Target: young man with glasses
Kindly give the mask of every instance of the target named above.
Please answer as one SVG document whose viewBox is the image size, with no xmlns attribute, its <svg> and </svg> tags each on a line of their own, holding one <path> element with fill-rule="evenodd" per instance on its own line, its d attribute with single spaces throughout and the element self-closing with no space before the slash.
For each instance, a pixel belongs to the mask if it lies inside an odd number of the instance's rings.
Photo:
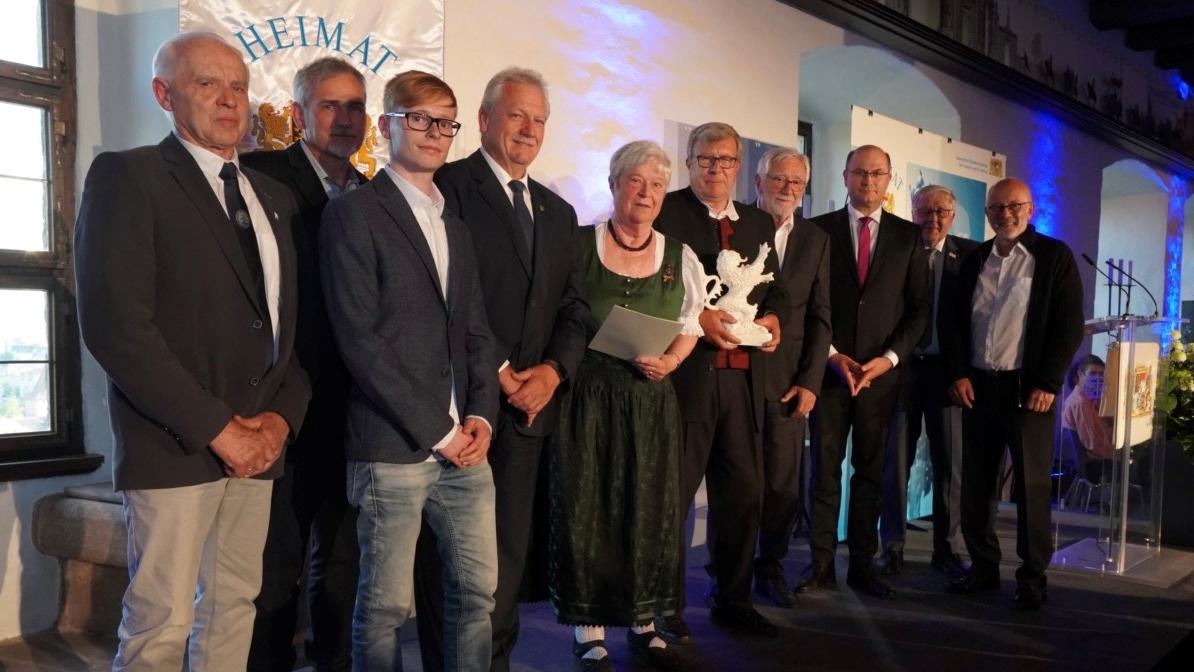
<svg viewBox="0 0 1194 672">
<path fill-rule="evenodd" d="M 864 145 L 850 152 L 842 175 L 849 196 L 845 208 L 813 218 L 831 239 L 830 273 L 831 285 L 832 342 L 828 349 L 828 372 L 813 416 L 812 475 L 814 494 L 811 546 L 813 560 L 805 570 L 798 590 L 809 591 L 836 584 L 835 559 L 841 492 L 841 473 L 847 438 L 852 435 L 852 465 L 847 532 L 850 549 L 847 583 L 858 592 L 878 598 L 890 598 L 895 594 L 871 565 L 878 546 L 877 528 L 880 506 L 884 451 L 898 394 L 899 370 L 892 370 L 909 356 L 929 325 L 931 306 L 928 259 L 917 226 L 882 209 L 891 177 L 890 156 L 878 146 Z"/>
<path fill-rule="evenodd" d="M 1035 210 L 1027 183 L 1007 177 L 988 191 L 986 214 L 996 234 L 963 262 L 950 324 L 942 332 L 951 399 L 964 407 L 963 424 L 967 438 L 963 461 L 962 529 L 972 563 L 969 573 L 947 585 L 947 593 L 966 594 L 999 590 L 1000 549 L 994 528 L 1000 466 L 1005 449 L 1010 453 L 1016 476 L 1017 552 L 1023 562 L 1015 574 L 1017 585 L 1011 605 L 1018 610 L 1037 610 L 1047 598 L 1045 572 L 1053 551 L 1050 527 L 1051 472 L 1057 395 L 1083 334 L 1083 287 L 1071 250 L 1062 242 L 1037 232 L 1030 222 Z"/>
<path fill-rule="evenodd" d="M 763 381 L 759 372 L 780 342 L 780 316 L 787 313 L 788 295 L 779 283 L 765 283 L 755 288 L 748 299 L 759 308 L 756 323 L 766 327 L 773 338 L 758 348 L 738 349 L 737 342 L 724 325 L 734 319 L 722 310 L 705 310 L 700 317 L 705 336 L 673 375 L 683 422 L 679 519 L 681 597 L 684 593 L 686 537 L 684 519 L 702 479 L 706 477 L 709 499 L 708 546 L 714 585 L 710 595 L 712 621 L 760 636 L 775 637 L 778 629 L 752 606 L 750 595 L 754 550 L 757 537 L 762 491 L 758 437 L 763 417 Z M 769 217 L 758 209 L 733 200 L 734 186 L 740 165 L 740 137 L 730 125 L 712 121 L 693 130 L 687 143 L 690 186 L 666 195 L 655 227 L 689 246 L 699 257 L 707 274 L 715 274 L 718 253 L 731 248 L 753 262 L 763 243 L 773 247 L 775 230 Z M 691 640 L 690 632 L 682 618 L 683 604 L 677 614 L 660 618 L 656 627 L 665 638 L 680 644 Z M 778 275 L 777 256 L 772 248 L 765 262 L 765 271 Z"/>
<path fill-rule="evenodd" d="M 465 223 L 444 208 L 444 198 L 432 181 L 459 129 L 456 99 L 448 85 L 432 75 L 410 70 L 394 77 L 385 87 L 383 114 L 377 123 L 390 148 L 390 162 L 373 181 L 329 203 L 323 214 L 321 233 L 322 280 L 337 344 L 353 381 L 349 399 L 346 448 L 349 503 L 359 510 L 360 576 L 353 618 L 353 666 L 360 671 L 402 669 L 398 630 L 410 613 L 415 545 L 424 518 L 436 534 L 445 577 L 444 669 L 486 671 L 490 669 L 491 617 L 497 574 L 493 481 L 486 457 L 498 407 L 497 356 L 494 338 L 488 326 L 474 251 Z"/>
</svg>

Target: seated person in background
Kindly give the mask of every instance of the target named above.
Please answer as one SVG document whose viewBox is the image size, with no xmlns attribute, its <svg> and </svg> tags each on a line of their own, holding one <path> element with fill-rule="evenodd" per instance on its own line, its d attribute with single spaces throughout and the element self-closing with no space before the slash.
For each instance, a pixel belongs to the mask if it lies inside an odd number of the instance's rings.
<svg viewBox="0 0 1194 672">
<path fill-rule="evenodd" d="M 1061 422 L 1062 428 L 1074 431 L 1080 443 L 1078 459 L 1087 479 L 1093 483 L 1100 483 L 1110 472 L 1115 453 L 1112 443 L 1110 418 L 1100 417 L 1098 403 L 1102 396 L 1105 362 L 1094 354 L 1088 355 L 1078 362 L 1076 383 L 1065 401 Z"/>
</svg>

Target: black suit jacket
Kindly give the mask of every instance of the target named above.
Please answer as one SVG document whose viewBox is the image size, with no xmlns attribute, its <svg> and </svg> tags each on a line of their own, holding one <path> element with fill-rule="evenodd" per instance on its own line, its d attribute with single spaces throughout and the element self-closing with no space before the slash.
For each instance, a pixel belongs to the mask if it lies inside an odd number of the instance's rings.
<svg viewBox="0 0 1194 672">
<path fill-rule="evenodd" d="M 1063 242 L 1036 232 L 1030 225 L 1019 240 L 1033 256 L 1035 262 L 1026 317 L 1024 352 L 1020 376 L 1022 401 L 1034 387 L 1055 394 L 1060 393 L 1066 371 L 1084 335 L 1083 286 L 1071 251 Z M 951 382 L 968 376 L 972 353 L 971 340 L 971 321 L 974 292 L 980 272 L 993 249 L 994 238 L 983 243 L 963 261 L 948 328 L 940 331 L 948 378 Z"/>
<path fill-rule="evenodd" d="M 938 348 L 943 352 L 942 335 L 943 330 L 952 328 L 953 320 L 952 312 L 955 308 L 959 290 L 960 275 L 964 259 L 980 246 L 977 241 L 952 235 L 947 235 L 943 247 L 944 261 L 941 284 L 936 301 L 936 324 L 938 335 Z"/>
<path fill-rule="evenodd" d="M 783 322 L 781 342 L 774 355 L 763 361 L 764 394 L 767 401 L 777 401 L 795 384 L 819 396 L 831 337 L 831 322 L 829 270 L 830 248 L 829 237 L 817 226 L 797 214 L 787 240 L 784 259 L 776 282 L 786 289 L 789 299 L 789 310 Z"/>
<path fill-rule="evenodd" d="M 242 251 L 224 209 L 193 158 L 172 133 L 158 145 L 98 155 L 87 173 L 75 235 L 75 257 L 80 325 L 84 342 L 108 376 L 110 413 L 115 440 L 114 480 L 116 489 L 144 489 L 187 486 L 224 478 L 223 464 L 208 447 L 235 413 L 247 417 L 272 409 L 286 419 L 294 435 L 299 432 L 310 394 L 307 378 L 293 354 L 297 300 L 296 261 L 290 230 L 298 211 L 289 193 L 274 181 L 246 167 L 244 171 L 273 226 L 280 260 L 279 342 L 276 362 L 266 306 L 260 305 Z M 261 478 L 277 478 L 283 467 L 279 459 Z"/>
<path fill-rule="evenodd" d="M 404 196 L 386 171 L 380 171 L 370 183 L 329 202 L 322 216 L 320 247 L 325 297 L 337 345 L 351 377 L 345 449 L 347 459 L 405 464 L 425 461 L 431 450 L 455 426 L 447 411 L 454 386 L 461 422 L 469 415 L 480 416 L 496 428 L 499 390 L 496 376 L 498 361 L 494 340 L 488 325 L 472 241 L 465 225 L 449 210 L 443 212 L 449 251 L 449 274 L 445 296 L 429 244 Z"/>
<path fill-rule="evenodd" d="M 829 235 L 831 247 L 830 267 L 833 345 L 838 351 L 851 357 L 861 364 L 890 350 L 903 362 L 920 341 L 931 321 L 932 283 L 927 257 L 918 227 L 908 221 L 886 212 L 881 213 L 875 245 L 865 285 L 859 283 L 848 208 L 814 217 L 813 222 Z M 875 386 L 895 384 L 901 375 L 898 369 L 873 381 Z M 829 375 L 826 384 L 843 384 L 836 375 Z"/>
<path fill-rule="evenodd" d="M 707 206 L 699 200 L 690 187 L 667 194 L 654 227 L 688 245 L 699 258 L 707 275 L 716 274 L 716 261 L 721 249 L 717 223 L 709 217 Z M 717 416 L 715 367 L 718 348 L 701 338 L 691 354 L 672 376 L 683 418 L 687 422 L 715 422 Z M 754 207 L 734 201 L 739 220 L 733 223 L 733 234 L 730 239 L 731 248 L 748 260 L 755 260 L 761 243 L 767 243 L 772 249 L 764 266 L 766 272 L 778 274 L 778 263 L 774 247 L 774 227 L 770 216 Z M 758 307 L 758 314 L 775 313 L 781 322 L 781 331 L 787 327 L 784 321 L 789 314 L 789 299 L 787 291 L 781 283 L 772 282 L 758 285 L 747 299 Z M 754 415 L 757 429 L 762 427 L 764 377 L 760 372 L 770 364 L 774 355 L 751 349 L 751 384 Z"/>
<path fill-rule="evenodd" d="M 297 257 L 299 291 L 298 324 L 295 347 L 298 358 L 311 379 L 313 396 L 302 432 L 288 454 L 291 459 L 312 451 L 332 451 L 342 456 L 342 451 L 334 449 L 343 443 L 346 404 L 349 384 L 347 371 L 336 349 L 324 302 L 320 278 L 318 246 L 321 215 L 328 198 L 320 180 L 300 144 L 296 142 L 285 150 L 252 152 L 241 156 L 241 164 L 262 172 L 289 189 L 298 204 L 300 216 L 294 220 L 293 233 Z M 368 180 L 365 176 L 351 168 L 362 186 Z"/>
<path fill-rule="evenodd" d="M 444 165 L 434 178 L 446 201 L 445 208 L 461 217 L 469 228 L 475 247 L 489 322 L 498 342 L 499 362 L 505 359 L 518 371 L 549 359 L 559 363 L 568 378 L 574 377 L 587 344 L 586 326 L 590 309 L 583 295 L 580 261 L 577 251 L 577 216 L 571 205 L 536 181 L 528 179 L 535 227 L 535 247 L 533 256 L 527 248 L 510 201 L 480 150 L 463 159 Z M 503 402 L 503 411 L 512 415 L 517 432 L 538 437 L 549 433 L 555 428 L 563 385 L 530 427 L 526 427 L 524 413 Z"/>
</svg>

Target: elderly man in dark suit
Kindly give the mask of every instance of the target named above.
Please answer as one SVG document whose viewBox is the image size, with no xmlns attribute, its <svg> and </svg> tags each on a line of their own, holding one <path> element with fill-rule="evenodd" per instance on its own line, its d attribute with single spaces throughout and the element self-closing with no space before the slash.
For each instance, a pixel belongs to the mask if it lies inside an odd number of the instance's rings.
<svg viewBox="0 0 1194 672">
<path fill-rule="evenodd" d="M 752 291 L 748 299 L 759 308 L 756 323 L 766 328 L 772 339 L 757 349 L 738 349 L 738 340 L 725 328 L 734 318 L 722 310 L 704 310 L 700 319 L 705 336 L 673 376 L 683 421 L 683 437 L 679 507 L 681 607 L 677 614 L 658 619 L 657 628 L 664 637 L 679 644 L 691 640 L 691 633 L 682 618 L 686 546 L 684 518 L 704 476 L 709 494 L 708 544 L 714 587 L 710 594 L 711 617 L 716 623 L 766 637 L 777 636 L 777 628 L 754 608 L 749 595 L 762 492 L 761 458 L 758 434 L 763 422 L 763 382 L 760 369 L 780 342 L 780 316 L 787 312 L 787 294 L 780 283 L 761 284 Z M 733 127 L 717 121 L 695 127 L 688 140 L 689 187 L 667 194 L 656 222 L 658 230 L 683 242 L 695 252 L 708 274 L 715 274 L 718 254 L 730 248 L 752 262 L 758 257 L 761 244 L 773 245 L 775 231 L 769 217 L 758 209 L 731 199 L 742 156 L 739 135 Z M 771 249 L 763 267 L 767 273 L 778 273 L 777 257 Z"/>
<path fill-rule="evenodd" d="M 841 466 L 848 436 L 853 432 L 848 530 L 850 557 L 847 581 L 856 591 L 884 599 L 894 594 L 871 565 L 878 548 L 877 527 L 880 507 L 884 452 L 898 393 L 899 370 L 891 371 L 909 356 L 929 325 L 931 300 L 927 257 L 916 225 L 882 210 L 891 175 L 891 159 L 881 148 L 866 144 L 848 153 L 843 176 L 849 199 L 845 207 L 812 220 L 831 237 L 830 275 L 833 337 L 828 362 L 832 375 L 827 376 L 813 416 L 813 482 L 812 561 L 805 571 L 799 590 L 812 590 L 836 583 L 834 564 L 841 493 Z"/>
<path fill-rule="evenodd" d="M 962 529 L 972 564 L 968 574 L 947 584 L 947 592 L 965 594 L 998 590 L 1001 553 L 994 529 L 1000 466 L 1005 450 L 1010 453 L 1016 475 L 1017 552 L 1021 559 L 1012 606 L 1021 610 L 1037 610 L 1047 599 L 1045 572 L 1053 552 L 1050 528 L 1051 471 L 1057 394 L 1083 335 L 1083 287 L 1070 249 L 1063 242 L 1039 233 L 1030 224 L 1034 211 L 1031 190 L 1023 181 L 1009 177 L 990 187 L 985 210 L 996 235 L 963 261 L 951 324 L 942 330 L 951 399 L 965 408 L 963 421 L 967 442 L 963 460 Z"/>
<path fill-rule="evenodd" d="M 780 345 L 763 367 L 765 410 L 762 430 L 764 481 L 757 556 L 754 565 L 755 593 L 787 609 L 796 604 L 781 564 L 787 554 L 800 511 L 800 469 L 805 438 L 805 420 L 814 407 L 821 386 L 831 336 L 829 292 L 829 238 L 820 228 L 795 213 L 801 204 L 810 174 L 809 158 L 790 148 L 771 148 L 760 157 L 754 178 L 759 208 L 770 215 L 775 228 L 775 249 L 780 266 L 776 282 L 786 288 L 790 304 Z"/>
<path fill-rule="evenodd" d="M 306 582 L 311 626 L 305 654 L 319 672 L 350 668 L 350 627 L 357 573 L 355 514 L 347 504 L 344 479 L 328 475 L 344 473 L 345 410 L 348 396 L 348 375 L 335 347 L 320 285 L 317 244 L 321 214 L 328 200 L 362 185 L 367 179 L 352 166 L 351 159 L 360 148 L 366 128 L 365 85 L 363 76 L 348 60 L 326 56 L 303 67 L 293 76 L 293 122 L 303 138 L 285 150 L 252 152 L 241 157 L 243 164 L 271 176 L 290 190 L 302 210 L 295 233 L 299 274 L 299 306 L 296 354 L 312 381 L 313 396 L 302 431 L 287 453 L 284 475 L 275 481 L 268 538 L 265 549 L 262 591 L 256 600 L 257 612 L 248 670 L 290 672 L 297 661 L 294 646 L 302 572 L 309 554 L 310 563 Z"/>
<path fill-rule="evenodd" d="M 897 404 L 897 413 L 887 446 L 880 531 L 883 551 L 877 563 L 881 573 L 890 575 L 900 572 L 904 563 L 908 481 L 923 423 L 928 442 L 932 469 L 933 568 L 950 576 L 959 577 L 965 569 L 960 558 L 960 510 L 962 442 L 961 408 L 950 401 L 941 352 L 938 323 L 949 323 L 942 309 L 950 306 L 962 260 L 977 247 L 977 242 L 949 234 L 956 216 L 957 200 L 951 189 L 938 185 L 929 185 L 917 190 L 912 199 L 913 221 L 919 227 L 927 255 L 933 284 L 933 314 L 929 327 L 907 361 Z"/>
<path fill-rule="evenodd" d="M 390 144 L 390 164 L 369 184 L 330 202 L 324 211 L 321 229 L 322 280 L 337 345 L 351 376 L 346 446 L 349 503 L 359 509 L 360 577 L 353 620 L 353 666 L 359 672 L 402 669 L 398 630 L 410 613 L 416 541 L 424 518 L 436 534 L 445 574 L 444 669 L 482 671 L 490 668 L 492 599 L 497 582 L 494 487 L 486 456 L 499 405 L 496 343 L 488 325 L 472 241 L 464 223 L 449 210 L 433 181 L 459 128 L 455 94 L 441 79 L 420 71 L 406 71 L 387 82 L 379 128 Z"/>
<path fill-rule="evenodd" d="M 298 432 L 310 395 L 306 377 L 294 356 L 297 286 L 291 227 L 298 210 L 287 191 L 271 179 L 238 165 L 236 145 L 248 127 L 248 73 L 240 54 L 215 34 L 189 32 L 165 42 L 154 57 L 153 93 L 159 105 L 172 116 L 174 131 L 158 145 L 98 155 L 89 170 L 81 202 L 75 244 L 79 318 L 84 341 L 109 378 L 108 398 L 116 448 L 115 487 L 121 491 L 128 532 L 130 583 L 125 595 L 114 670 L 178 670 L 186 657 L 192 670 L 245 669 L 270 509 L 271 481 L 282 473 L 281 457 L 287 439 Z"/>
<path fill-rule="evenodd" d="M 579 256 L 576 250 L 577 216 L 571 205 L 527 174 L 540 149 L 550 111 L 545 80 L 534 70 L 512 67 L 494 74 L 485 88 L 478 115 L 482 147 L 464 159 L 443 166 L 434 179 L 444 196 L 446 209 L 461 217 L 469 227 L 476 250 L 489 322 L 495 334 L 502 363 L 498 375 L 503 401 L 489 458 L 495 483 L 499 572 L 493 623 L 493 671 L 507 671 L 519 631 L 518 604 L 536 523 L 546 517 L 534 515 L 544 440 L 556 427 L 559 397 L 576 371 L 588 340 L 585 331 L 588 309 L 580 289 Z M 437 670 L 442 645 L 437 638 L 442 602 L 434 540 L 426 531 L 420 539 L 418 605 L 419 631 L 425 669 Z"/>
</svg>

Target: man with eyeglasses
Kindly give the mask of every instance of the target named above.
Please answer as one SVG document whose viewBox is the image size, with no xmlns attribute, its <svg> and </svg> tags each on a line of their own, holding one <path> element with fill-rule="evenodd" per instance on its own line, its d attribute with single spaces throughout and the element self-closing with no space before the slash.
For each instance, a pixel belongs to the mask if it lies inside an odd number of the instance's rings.
<svg viewBox="0 0 1194 672">
<path fill-rule="evenodd" d="M 346 445 L 348 501 L 359 511 L 358 529 L 361 562 L 352 629 L 354 671 L 402 669 L 399 629 L 410 613 L 416 543 L 423 519 L 434 530 L 443 564 L 446 609 L 443 628 L 445 670 L 489 670 L 493 600 L 497 574 L 493 479 L 486 457 L 499 403 L 496 342 L 487 322 L 476 257 L 466 225 L 448 209 L 433 179 L 459 130 L 456 99 L 450 87 L 434 75 L 408 70 L 387 82 L 379 130 L 389 143 L 390 162 L 371 182 L 328 203 L 321 223 L 322 282 L 337 344 L 351 377 Z"/>
<path fill-rule="evenodd" d="M 829 239 L 819 227 L 795 213 L 801 204 L 810 174 L 809 158 L 789 148 L 771 148 L 759 159 L 754 180 L 760 209 L 770 215 L 775 230 L 774 245 L 780 269 L 776 281 L 788 291 L 789 304 L 780 345 L 759 372 L 764 381 L 764 421 L 762 426 L 763 492 L 757 556 L 754 562 L 755 593 L 779 606 L 791 609 L 796 599 L 783 573 L 782 560 L 786 558 L 800 511 L 800 475 L 807 416 L 812 411 L 821 387 L 830 340 L 829 267 Z"/>
<path fill-rule="evenodd" d="M 1010 454 L 1016 476 L 1017 552 L 1021 559 L 1012 606 L 1019 610 L 1037 610 L 1047 599 L 1045 572 L 1053 552 L 1050 528 L 1051 471 L 1057 394 L 1083 335 L 1083 286 L 1071 251 L 1063 242 L 1037 232 L 1030 222 L 1034 213 L 1031 190 L 1024 181 L 1009 177 L 996 183 L 988 192 L 986 214 L 996 234 L 962 263 L 954 309 L 946 313 L 951 322 L 941 330 L 951 399 L 962 407 L 966 446 L 963 458 L 962 529 L 972 564 L 968 573 L 946 585 L 947 593 L 966 594 L 1000 590 L 1000 550 L 994 527 L 1001 459 L 1006 449 Z"/>
<path fill-rule="evenodd" d="M 541 550 L 545 564 L 547 531 L 535 522 L 546 522 L 540 468 L 546 438 L 556 427 L 559 410 L 558 400 L 576 371 L 587 344 L 588 307 L 581 290 L 580 255 L 576 252 L 577 216 L 572 206 L 527 173 L 541 148 L 550 111 L 545 79 L 537 71 L 510 66 L 494 75 L 485 88 L 478 114 L 482 147 L 466 158 L 444 165 L 434 178 L 445 199 L 445 208 L 462 218 L 472 233 L 489 321 L 498 343 L 502 404 L 489 457 L 495 483 L 498 556 L 498 585 L 493 619 L 492 671 L 508 671 L 519 630 L 518 602 L 532 545 Z M 434 538 L 426 529 L 419 543 L 416 597 L 420 623 L 437 623 L 442 617 L 443 603 Z M 419 633 L 425 671 L 439 670 L 442 647 L 436 627 L 421 627 Z M 546 587 L 535 585 L 537 599 L 546 600 Z"/>
<path fill-rule="evenodd" d="M 966 570 L 957 551 L 961 548 L 960 511 L 962 437 L 961 408 L 950 401 L 947 393 L 949 385 L 942 363 L 938 324 L 945 319 L 941 309 L 949 304 L 963 259 L 977 247 L 977 242 L 949 234 L 956 218 L 957 201 L 952 189 L 938 185 L 929 185 L 919 189 L 912 198 L 913 221 L 919 227 L 932 275 L 933 291 L 933 315 L 929 326 L 906 362 L 904 377 L 901 382 L 896 416 L 887 444 L 880 532 L 883 551 L 877 563 L 881 574 L 892 575 L 899 573 L 904 565 L 904 549 L 909 475 L 914 460 L 923 422 L 928 443 L 932 472 L 933 568 L 951 577 L 959 577 Z"/>
<path fill-rule="evenodd" d="M 748 299 L 759 308 L 756 322 L 768 330 L 772 339 L 756 349 L 738 349 L 738 341 L 724 326 L 734 318 L 721 310 L 705 310 L 699 318 L 705 335 L 673 376 L 683 422 L 679 517 L 680 596 L 684 595 L 686 537 L 684 520 L 703 477 L 707 483 L 709 506 L 707 543 L 714 585 L 709 595 L 713 623 L 769 638 L 778 635 L 777 628 L 753 607 L 750 596 L 754 549 L 757 538 L 762 490 L 758 434 L 763 424 L 763 379 L 760 373 L 780 341 L 780 319 L 787 313 L 788 297 L 781 284 L 772 282 L 755 287 Z M 740 164 L 740 136 L 731 125 L 712 121 L 694 128 L 687 143 L 690 186 L 666 195 L 656 225 L 661 232 L 688 245 L 699 257 L 707 274 L 715 274 L 718 253 L 730 248 L 752 262 L 759 254 L 761 243 L 774 247 L 775 229 L 766 213 L 732 199 Z M 683 602 L 678 613 L 657 618 L 657 629 L 668 640 L 679 643 L 691 642 L 691 634 L 682 617 Z M 764 271 L 778 275 L 778 259 L 773 248 L 765 261 Z"/>
<path fill-rule="evenodd" d="M 843 209 L 816 217 L 813 221 L 829 235 L 831 243 L 830 263 L 832 332 L 827 375 L 812 420 L 813 515 L 811 540 L 812 562 L 805 568 L 798 591 L 810 591 L 836 584 L 835 559 L 841 492 L 841 473 L 847 438 L 852 436 L 850 496 L 847 529 L 850 550 L 847 583 L 858 592 L 881 599 L 895 596 L 891 587 L 881 579 L 871 562 L 878 549 L 877 523 L 879 518 L 884 453 L 898 392 L 899 364 L 907 359 L 929 325 L 931 310 L 931 290 L 928 260 L 917 226 L 882 209 L 891 177 L 890 155 L 875 145 L 862 145 L 848 154 L 843 175 L 849 201 Z"/>
<path fill-rule="evenodd" d="M 364 76 L 348 60 L 328 56 L 309 63 L 294 74 L 292 118 L 303 138 L 284 150 L 251 152 L 240 157 L 242 164 L 263 172 L 289 188 L 302 212 L 294 232 L 299 272 L 297 355 L 311 378 L 313 395 L 301 433 L 287 453 L 284 474 L 274 482 L 269 530 L 265 548 L 262 589 L 255 602 L 257 610 L 248 667 L 249 671 L 292 670 L 297 659 L 294 644 L 303 567 L 311 557 L 306 582 L 311 626 L 305 654 L 317 671 L 349 669 L 352 601 L 357 579 L 356 515 L 346 501 L 344 479 L 336 476 L 345 472 L 344 436 L 349 377 L 336 350 L 320 287 L 317 244 L 321 214 L 328 201 L 368 181 L 350 161 L 363 142 L 366 121 Z"/>
</svg>

